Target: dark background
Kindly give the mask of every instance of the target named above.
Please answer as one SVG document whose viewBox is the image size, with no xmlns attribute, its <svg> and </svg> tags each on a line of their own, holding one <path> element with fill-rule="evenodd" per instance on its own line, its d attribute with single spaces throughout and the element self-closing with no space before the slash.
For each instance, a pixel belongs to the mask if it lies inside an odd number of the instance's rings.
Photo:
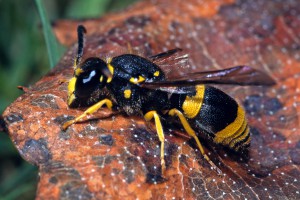
<svg viewBox="0 0 300 200">
<path fill-rule="evenodd" d="M 22 94 L 22 91 L 18 90 L 17 85 L 28 86 L 34 83 L 51 69 L 41 22 L 36 3 L 34 0 L 0 0 L 0 24 L 1 28 L 0 35 L 0 113 L 3 113 L 4 109 L 18 97 Z M 37 183 L 38 171 L 37 167 L 31 165 L 24 161 L 20 156 L 6 133 L 0 132 L 0 199 L 34 199 Z M 77 0 L 63 0 L 65 1 L 55 0 L 50 1 L 42 0 L 36 0 L 41 2 L 45 11 L 44 15 L 47 16 L 50 22 L 63 18 L 78 19 L 93 17 L 98 17 L 107 12 L 112 12 L 124 8 L 137 0 L 124 0 L 120 1 L 110 0 L 91 0 L 87 1 Z M 64 48 L 59 46 L 59 52 L 63 52 Z"/>
</svg>

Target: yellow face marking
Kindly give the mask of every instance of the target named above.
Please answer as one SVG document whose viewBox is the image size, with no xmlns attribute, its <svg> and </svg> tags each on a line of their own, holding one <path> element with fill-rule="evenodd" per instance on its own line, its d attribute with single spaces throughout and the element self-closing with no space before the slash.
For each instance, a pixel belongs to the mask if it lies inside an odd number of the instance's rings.
<svg viewBox="0 0 300 200">
<path fill-rule="evenodd" d="M 157 71 L 156 72 L 155 71 L 153 75 L 157 77 L 158 75 L 159 77 L 160 73 L 161 72 Z"/>
<path fill-rule="evenodd" d="M 245 118 L 245 112 L 243 108 L 239 106 L 238 105 L 237 115 L 236 119 L 230 124 L 222 130 L 216 133 L 214 138 L 214 142 L 219 143 L 223 143 L 224 140 L 230 137 L 231 137 L 236 134 L 243 125 L 246 119 Z"/>
<path fill-rule="evenodd" d="M 124 96 L 127 100 L 128 99 L 131 97 L 131 90 L 130 89 L 126 89 L 125 91 L 124 89 Z"/>
<path fill-rule="evenodd" d="M 74 94 L 70 94 L 72 95 L 68 96 L 68 99 L 67 104 L 69 105 L 73 104 L 72 103 L 76 98 Z"/>
<path fill-rule="evenodd" d="M 145 79 L 145 78 L 141 76 L 137 77 L 139 78 L 134 77 L 130 78 L 130 80 L 129 81 L 134 84 L 140 83 L 146 80 Z"/>
<path fill-rule="evenodd" d="M 76 68 L 78 69 L 75 69 L 75 75 L 78 76 L 84 71 L 80 68 Z"/>
<path fill-rule="evenodd" d="M 69 106 L 75 99 L 74 90 L 75 92 L 75 86 L 77 78 L 76 77 L 72 77 L 69 82 L 68 87 L 68 100 L 67 102 Z"/>
<path fill-rule="evenodd" d="M 101 74 L 99 81 L 100 79 L 100 82 L 103 82 L 103 76 Z"/>
<path fill-rule="evenodd" d="M 183 103 L 182 108 L 186 117 L 189 118 L 193 118 L 197 116 L 199 112 L 203 102 L 203 99 L 205 90 L 205 86 L 203 85 L 199 85 L 195 87 L 196 89 L 196 94 L 193 96 L 186 96 L 186 98 L 184 102 Z"/>
</svg>

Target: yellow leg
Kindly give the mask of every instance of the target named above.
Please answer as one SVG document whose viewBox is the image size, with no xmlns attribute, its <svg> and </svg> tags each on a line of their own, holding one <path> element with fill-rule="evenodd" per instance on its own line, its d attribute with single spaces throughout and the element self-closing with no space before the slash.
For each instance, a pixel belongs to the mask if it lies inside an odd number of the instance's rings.
<svg viewBox="0 0 300 200">
<path fill-rule="evenodd" d="M 59 79 L 58 82 L 59 86 L 60 85 L 64 83 L 69 82 L 69 80 L 65 79 Z"/>
<path fill-rule="evenodd" d="M 83 118 L 95 112 L 99 109 L 104 105 L 105 105 L 110 109 L 111 109 L 113 104 L 112 104 L 111 100 L 107 99 L 104 99 L 88 108 L 84 113 L 72 120 L 70 120 L 64 123 L 62 127 L 63 130 L 65 130 L 71 125 L 77 122 Z"/>
<path fill-rule="evenodd" d="M 177 115 L 179 118 L 185 130 L 188 134 L 189 135 L 194 138 L 200 151 L 203 156 L 209 163 L 212 167 L 216 169 L 218 173 L 221 173 L 221 171 L 210 159 L 206 154 L 197 136 L 196 135 L 194 130 L 192 129 L 184 115 L 179 110 L 175 109 L 171 109 L 169 112 L 169 115 L 172 116 Z"/>
<path fill-rule="evenodd" d="M 161 143 L 161 153 L 160 151 L 161 160 L 162 174 L 164 174 L 166 168 L 165 164 L 164 155 L 164 143 L 165 137 L 164 139 L 164 134 L 161 122 L 159 116 L 156 111 L 148 111 L 144 116 L 144 117 L 146 121 L 150 121 L 153 117 L 154 118 L 156 127 L 156 129 L 159 139 Z"/>
</svg>

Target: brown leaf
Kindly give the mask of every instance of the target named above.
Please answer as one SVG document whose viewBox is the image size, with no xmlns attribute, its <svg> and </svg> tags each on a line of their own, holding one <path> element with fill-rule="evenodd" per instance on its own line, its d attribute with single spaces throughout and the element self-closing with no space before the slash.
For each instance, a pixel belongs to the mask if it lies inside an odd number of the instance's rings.
<svg viewBox="0 0 300 200">
<path fill-rule="evenodd" d="M 68 109 L 66 102 L 67 94 L 67 84 L 59 82 L 72 76 L 72 65 L 76 47 L 72 47 L 55 68 L 27 91 L 5 110 L 3 116 L 11 138 L 22 156 L 29 162 L 39 166 L 40 174 L 37 199 L 172 199 L 269 199 L 300 199 L 300 167 L 299 117 L 300 87 L 300 2 L 295 0 L 279 1 L 258 0 L 246 1 L 223 0 L 201 1 L 159 0 L 141 2 L 126 11 L 94 20 L 80 21 L 89 30 L 83 57 L 101 56 L 126 50 L 128 43 L 137 51 L 150 55 L 177 47 L 184 49 L 190 56 L 191 68 L 181 68 L 180 73 L 226 68 L 237 65 L 249 65 L 266 72 L 278 82 L 275 87 L 221 87 L 243 104 L 247 112 L 252 135 L 252 140 L 248 162 L 241 161 L 238 156 L 220 148 L 214 148 L 208 141 L 205 145 L 213 161 L 218 164 L 224 174 L 220 176 L 210 167 L 197 150 L 193 141 L 175 134 L 175 130 L 166 131 L 165 157 L 167 168 L 164 178 L 160 173 L 159 142 L 155 131 L 148 128 L 143 119 L 115 114 L 103 109 L 95 114 L 91 120 L 73 125 L 65 132 L 61 131 L 61 126 L 65 121 L 81 114 L 84 109 Z M 75 42 L 77 22 L 62 21 L 55 24 L 56 32 L 65 45 Z"/>
</svg>

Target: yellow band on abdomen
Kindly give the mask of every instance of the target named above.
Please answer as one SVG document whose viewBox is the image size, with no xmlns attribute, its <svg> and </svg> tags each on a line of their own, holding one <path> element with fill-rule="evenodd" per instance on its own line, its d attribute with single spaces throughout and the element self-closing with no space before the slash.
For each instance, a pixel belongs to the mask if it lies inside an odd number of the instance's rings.
<svg viewBox="0 0 300 200">
<path fill-rule="evenodd" d="M 227 126 L 222 130 L 216 133 L 214 138 L 214 142 L 219 143 L 223 143 L 224 141 L 225 140 L 231 137 L 236 134 L 243 125 L 245 122 L 245 112 L 243 108 L 239 106 L 238 107 L 237 114 L 236 118 L 232 123 Z M 242 131 L 238 134 L 242 134 L 243 131 Z M 245 127 L 247 125 L 245 124 L 244 124 Z"/>
<path fill-rule="evenodd" d="M 198 115 L 202 105 L 204 96 L 205 88 L 205 86 L 203 85 L 198 85 L 194 88 L 196 89 L 196 94 L 193 96 L 186 96 L 185 100 L 183 103 L 182 108 L 186 117 L 191 119 L 192 118 L 196 117 Z"/>
</svg>

